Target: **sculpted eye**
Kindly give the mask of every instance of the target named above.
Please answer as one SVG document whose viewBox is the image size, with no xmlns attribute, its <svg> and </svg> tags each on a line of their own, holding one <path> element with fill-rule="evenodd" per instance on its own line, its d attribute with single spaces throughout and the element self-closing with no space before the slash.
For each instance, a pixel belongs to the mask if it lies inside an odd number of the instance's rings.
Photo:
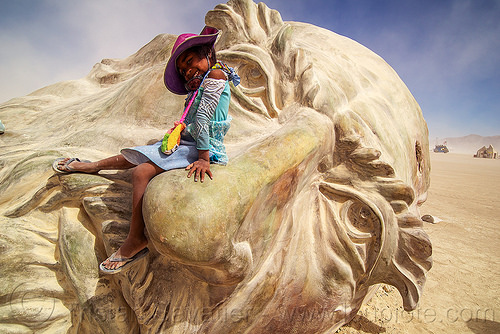
<svg viewBox="0 0 500 334">
<path fill-rule="evenodd" d="M 349 206 L 347 216 L 353 227 L 362 232 L 372 232 L 374 228 L 374 220 L 376 217 L 375 215 L 369 207 L 363 204 L 359 203 L 354 203 Z"/>
<path fill-rule="evenodd" d="M 261 68 L 256 64 L 248 62 L 245 62 L 238 67 L 237 72 L 240 76 L 242 81 L 241 82 L 244 87 L 251 90 L 244 92 L 250 95 L 253 95 L 261 93 L 265 90 L 265 86 L 266 78 Z"/>
<path fill-rule="evenodd" d="M 358 253 L 365 262 L 366 265 L 371 266 L 374 261 L 373 254 L 377 253 L 377 252 L 380 247 L 381 229 L 381 223 L 379 218 L 377 215 L 367 204 L 357 200 L 349 200 L 342 204 L 341 212 L 340 212 L 342 219 L 345 223 L 346 232 L 356 248 Z"/>
<path fill-rule="evenodd" d="M 262 75 L 259 69 L 255 68 L 252 68 L 249 74 L 249 75 L 251 78 L 252 79 L 258 79 L 262 77 Z"/>
<path fill-rule="evenodd" d="M 279 110 L 277 106 L 274 82 L 274 64 L 268 53 L 257 47 L 246 45 L 238 49 L 227 51 L 222 51 L 218 53 L 218 58 L 222 61 L 233 67 L 241 79 L 240 84 L 235 89 L 235 99 L 231 101 L 242 111 L 249 111 L 261 114 L 271 118 L 277 117 Z"/>
<path fill-rule="evenodd" d="M 369 206 L 361 202 L 353 200 L 349 200 L 342 205 L 341 214 L 344 217 L 347 224 L 347 232 L 352 239 L 360 240 L 361 239 L 371 239 L 373 233 L 377 228 L 379 221 L 377 216 Z"/>
</svg>

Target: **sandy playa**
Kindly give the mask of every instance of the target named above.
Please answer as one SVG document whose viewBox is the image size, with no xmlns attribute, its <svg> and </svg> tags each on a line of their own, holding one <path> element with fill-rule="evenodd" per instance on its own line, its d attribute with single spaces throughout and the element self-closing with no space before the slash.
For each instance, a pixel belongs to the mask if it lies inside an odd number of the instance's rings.
<svg viewBox="0 0 500 334">
<path fill-rule="evenodd" d="M 489 333 L 500 333 L 500 231 L 499 227 L 500 207 L 500 160 L 476 159 L 472 155 L 431 153 L 431 186 L 428 199 L 421 209 L 422 215 L 430 214 L 444 220 L 436 224 L 425 224 L 425 228 L 433 244 L 433 267 L 429 273 L 423 296 L 417 309 L 409 314 L 402 309 L 399 293 L 391 287 L 383 286 L 372 300 L 365 305 L 351 323 L 338 331 L 338 333 Z"/>
</svg>

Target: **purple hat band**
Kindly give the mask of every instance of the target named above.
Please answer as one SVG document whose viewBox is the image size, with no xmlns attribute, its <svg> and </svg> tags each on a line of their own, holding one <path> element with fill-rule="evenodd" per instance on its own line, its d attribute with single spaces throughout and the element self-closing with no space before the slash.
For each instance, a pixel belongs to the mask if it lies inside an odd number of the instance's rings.
<svg viewBox="0 0 500 334">
<path fill-rule="evenodd" d="M 211 27 L 205 27 L 200 35 L 189 33 L 179 35 L 173 46 L 171 56 L 167 63 L 164 74 L 164 82 L 166 87 L 172 92 L 179 95 L 184 95 L 188 93 L 184 85 L 184 79 L 181 77 L 176 68 L 176 60 L 184 51 L 192 47 L 200 45 L 207 45 L 213 46 L 218 36 L 218 30 Z"/>
</svg>

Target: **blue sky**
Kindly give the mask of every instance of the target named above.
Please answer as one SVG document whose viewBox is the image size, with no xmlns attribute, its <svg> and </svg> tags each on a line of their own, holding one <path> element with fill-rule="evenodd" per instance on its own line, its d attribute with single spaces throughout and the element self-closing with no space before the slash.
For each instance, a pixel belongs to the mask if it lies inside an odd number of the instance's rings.
<svg viewBox="0 0 500 334">
<path fill-rule="evenodd" d="M 358 41 L 384 58 L 402 78 L 422 108 L 432 138 L 456 137 L 474 134 L 485 136 L 500 135 L 500 0 L 269 0 L 264 2 L 281 13 L 283 20 L 312 23 Z M 160 33 L 199 32 L 203 26 L 205 13 L 223 1 L 205 0 L 20 0 L 0 0 L 0 103 L 56 82 L 84 77 L 97 62 L 104 58 L 123 58 L 129 56 Z"/>
</svg>

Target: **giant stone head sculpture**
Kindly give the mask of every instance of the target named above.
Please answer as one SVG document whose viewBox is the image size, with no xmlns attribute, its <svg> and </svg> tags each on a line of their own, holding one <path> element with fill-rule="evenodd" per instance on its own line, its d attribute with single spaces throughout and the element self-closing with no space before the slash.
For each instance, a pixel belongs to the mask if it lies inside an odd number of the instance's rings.
<svg viewBox="0 0 500 334">
<path fill-rule="evenodd" d="M 123 147 L 126 126 L 144 138 L 154 122 L 147 123 L 159 106 L 164 110 L 177 110 L 182 101 L 166 93 L 160 77 L 174 36 L 160 36 L 125 61 L 102 60 L 85 81 L 46 88 L 19 103 L 1 106 L 17 114 L 20 105 L 28 111 L 36 100 L 50 126 L 68 122 L 61 110 L 72 110 L 70 117 L 88 130 L 60 138 L 47 137 L 45 149 L 23 156 L 14 144 L 5 159 L 17 159 L 17 165 L 2 172 L 2 192 L 27 189 L 23 180 L 38 179 L 21 199 L 2 197 L 3 218 L 2 248 L 28 262 L 21 265 L 2 258 L 5 277 L 14 277 L 21 267 L 31 273 L 44 272 L 44 289 L 23 277 L 9 280 L 2 288 L 14 313 L 6 317 L 18 326 L 40 330 L 78 328 L 86 331 L 164 333 L 329 333 L 351 320 L 381 282 L 398 288 L 406 311 L 416 307 L 431 263 L 431 245 L 419 219 L 418 206 L 425 201 L 430 172 L 427 128 L 418 105 L 395 71 L 374 53 L 354 41 L 313 25 L 283 21 L 277 11 L 248 0 L 231 0 L 207 13 L 206 24 L 222 30 L 216 46 L 218 58 L 236 68 L 243 81 L 233 89 L 230 110 L 233 120 L 226 142 L 230 158 L 228 166 L 213 166 L 214 180 L 195 185 L 182 170 L 161 174 L 152 180 L 145 194 L 143 210 L 152 255 L 128 271 L 115 277 L 98 276 L 97 263 L 116 248 L 126 234 L 126 222 L 130 213 L 129 188 L 125 174 L 51 176 L 47 163 L 61 153 L 73 152 L 68 147 L 78 146 L 74 137 L 88 144 L 93 142 L 92 129 L 119 120 L 117 132 L 97 139 L 102 147 Z M 8 235 L 22 229 L 37 235 L 37 242 L 11 243 Z M 27 309 L 29 296 L 46 303 Z M 78 95 L 59 102 L 78 84 Z M 166 128 L 154 118 L 159 135 Z M 304 322 L 304 314 L 316 316 Z M 40 117 L 34 114 L 32 124 Z"/>
<path fill-rule="evenodd" d="M 229 145 L 233 150 L 234 159 L 229 166 L 217 171 L 217 181 L 200 190 L 163 174 L 153 181 L 145 199 L 148 231 L 159 252 L 189 266 L 195 275 L 209 284 L 231 287 L 215 309 L 219 312 L 241 312 L 246 317 L 237 323 L 216 317 L 208 317 L 201 327 L 206 332 L 284 332 L 318 333 L 334 329 L 353 317 L 372 287 L 379 283 L 393 284 L 401 293 L 405 310 L 415 309 L 431 262 L 431 246 L 418 217 L 418 206 L 424 201 L 429 182 L 428 132 L 419 107 L 398 76 L 379 56 L 353 41 L 312 25 L 282 21 L 278 12 L 247 0 L 236 0 L 218 6 L 207 14 L 206 23 L 221 30 L 222 34 L 217 44 L 218 57 L 236 68 L 242 78 L 241 85 L 233 89 L 231 112 L 234 118 Z M 165 196 L 177 203 L 195 207 L 190 213 L 161 209 Z M 313 322 L 304 322 L 296 314 L 304 310 L 329 314 Z M 182 189 L 185 195 L 168 195 L 166 189 Z M 196 192 L 208 200 L 202 203 L 190 194 Z"/>
</svg>

